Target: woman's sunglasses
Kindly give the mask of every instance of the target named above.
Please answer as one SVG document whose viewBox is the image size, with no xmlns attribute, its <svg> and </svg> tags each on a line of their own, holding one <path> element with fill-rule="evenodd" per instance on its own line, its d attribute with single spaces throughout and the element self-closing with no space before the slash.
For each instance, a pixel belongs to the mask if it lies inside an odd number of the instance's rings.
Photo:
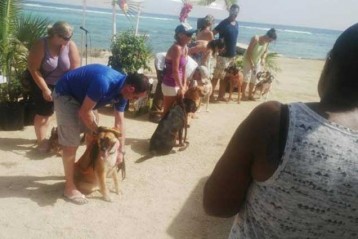
<svg viewBox="0 0 358 239">
<path fill-rule="evenodd" d="M 69 41 L 72 37 L 72 33 L 69 37 L 65 37 L 65 36 L 60 35 L 58 36 L 66 41 Z"/>
</svg>

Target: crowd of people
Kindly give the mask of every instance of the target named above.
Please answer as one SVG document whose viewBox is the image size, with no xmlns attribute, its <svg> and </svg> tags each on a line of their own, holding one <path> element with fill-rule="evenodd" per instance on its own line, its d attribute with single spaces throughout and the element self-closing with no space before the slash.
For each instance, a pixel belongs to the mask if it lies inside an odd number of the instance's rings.
<svg viewBox="0 0 358 239">
<path fill-rule="evenodd" d="M 353 238 L 357 236 L 356 217 L 358 186 L 357 146 L 358 136 L 357 94 L 358 56 L 358 24 L 350 27 L 339 36 L 328 56 L 318 84 L 320 102 L 283 104 L 275 101 L 265 102 L 256 107 L 238 128 L 205 185 L 204 196 L 204 208 L 209 215 L 220 217 L 236 217 L 228 238 Z M 64 196 L 75 203 L 82 204 L 87 202 L 86 197 L 78 191 L 73 181 L 74 164 L 81 132 L 97 133 L 98 119 L 93 111 L 109 103 L 114 105 L 114 127 L 122 133 L 117 163 L 123 162 L 125 136 L 124 113 L 128 100 L 142 98 L 149 90 L 149 79 L 142 74 L 134 73 L 122 74 L 106 66 L 95 64 L 80 67 L 77 47 L 71 39 L 74 30 L 65 22 L 57 22 L 48 30 L 48 36 L 41 39 L 35 44 L 29 55 L 28 66 L 36 84 L 33 93 L 37 109 L 35 129 L 39 150 L 46 148 L 46 133 L 51 115 L 56 112 L 59 140 L 63 148 L 63 159 L 65 178 Z M 204 18 L 197 30 L 183 22 L 174 29 L 174 42 L 164 55 L 164 67 L 161 88 L 163 96 L 162 115 L 166 114 L 178 99 L 183 99 L 188 89 L 208 79 L 212 88 L 210 95 L 211 101 L 225 101 L 225 69 L 236 62 L 239 28 L 237 19 L 240 8 L 234 3 L 230 8 L 228 17 L 213 28 L 214 18 L 209 15 Z M 257 72 L 264 68 L 269 44 L 278 38 L 276 32 L 272 27 L 266 34 L 253 36 L 243 58 L 243 74 L 242 100 L 255 100 L 253 93 Z M 187 74 L 188 56 L 195 60 L 197 67 L 192 70 L 192 74 Z M 219 83 L 219 91 L 217 98 L 215 89 Z M 192 40 L 195 33 L 196 39 Z"/>
</svg>

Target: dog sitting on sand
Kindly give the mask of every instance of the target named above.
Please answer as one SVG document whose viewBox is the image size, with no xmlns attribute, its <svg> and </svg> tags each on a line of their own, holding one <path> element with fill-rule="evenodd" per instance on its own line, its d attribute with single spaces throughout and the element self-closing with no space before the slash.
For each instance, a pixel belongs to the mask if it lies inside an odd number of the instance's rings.
<svg viewBox="0 0 358 239">
<path fill-rule="evenodd" d="M 186 93 L 184 99 L 178 98 L 176 102 L 170 109 L 167 114 L 163 116 L 158 125 L 150 140 L 150 144 L 149 149 L 152 155 L 165 155 L 170 153 L 173 148 L 176 144 L 176 139 L 180 140 L 179 141 L 180 151 L 184 150 L 188 146 L 188 142 L 186 141 L 187 135 L 188 114 L 196 112 L 200 103 L 200 99 L 203 95 L 203 87 L 197 86 L 189 89 Z"/>
<path fill-rule="evenodd" d="M 76 186 L 81 193 L 85 194 L 89 194 L 95 191 L 99 190 L 103 196 L 103 199 L 107 201 L 111 201 L 106 181 L 106 177 L 112 177 L 114 184 L 116 194 L 119 194 L 119 180 L 118 171 L 122 169 L 122 180 L 125 176 L 125 164 L 124 160 L 118 167 L 116 165 L 118 150 L 120 143 L 119 138 L 121 134 L 116 130 L 104 127 L 99 127 L 97 136 L 87 136 L 92 138 L 88 144 L 85 152 L 75 164 L 74 178 Z"/>
</svg>

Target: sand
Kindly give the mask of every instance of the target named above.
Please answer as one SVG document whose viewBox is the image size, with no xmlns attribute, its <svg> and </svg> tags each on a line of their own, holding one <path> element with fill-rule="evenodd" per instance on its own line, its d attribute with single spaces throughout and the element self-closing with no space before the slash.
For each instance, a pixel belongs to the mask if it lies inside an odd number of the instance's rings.
<svg viewBox="0 0 358 239">
<path fill-rule="evenodd" d="M 92 196 L 88 204 L 79 206 L 66 201 L 62 197 L 64 182 L 62 162 L 61 158 L 55 156 L 41 157 L 35 153 L 33 146 L 35 137 L 33 129 L 30 125 L 21 131 L 0 131 L 0 238 L 6 239 L 11 238 L 64 238 L 68 239 L 113 238 L 175 238 L 179 239 L 206 238 L 227 238 L 233 218 L 223 219 L 206 216 L 202 206 L 202 193 L 204 184 L 224 150 L 233 133 L 242 120 L 262 101 L 252 102 L 210 104 L 210 112 L 201 112 L 197 114 L 199 118 L 192 121 L 188 134 L 190 146 L 184 151 L 164 156 L 143 160 L 147 154 L 149 140 L 157 125 L 148 121 L 148 114 L 135 118 L 126 117 L 127 129 L 126 154 L 127 170 L 127 178 L 121 184 L 121 195 L 111 194 L 113 202 L 105 202 L 97 195 Z M 318 100 L 317 83 L 324 61 L 279 58 L 278 63 L 282 71 L 277 75 L 268 99 L 281 101 L 286 103 L 296 101 L 308 102 Z M 113 126 L 113 117 L 110 111 L 103 109 L 101 115 L 101 125 Z M 106 63 L 106 59 L 91 59 L 89 63 Z M 79 150 L 78 157 L 84 150 L 83 145 Z"/>
</svg>

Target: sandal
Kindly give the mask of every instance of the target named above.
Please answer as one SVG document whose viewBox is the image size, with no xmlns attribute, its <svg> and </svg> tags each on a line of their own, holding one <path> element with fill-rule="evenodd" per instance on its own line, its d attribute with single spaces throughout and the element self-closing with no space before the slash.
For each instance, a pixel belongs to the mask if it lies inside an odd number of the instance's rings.
<svg viewBox="0 0 358 239">
<path fill-rule="evenodd" d="M 83 205 L 88 203 L 89 202 L 87 198 L 86 199 L 85 195 L 81 194 L 77 194 L 70 196 L 66 196 L 68 195 L 63 194 L 64 199 L 69 202 L 71 202 L 78 205 Z"/>
</svg>

